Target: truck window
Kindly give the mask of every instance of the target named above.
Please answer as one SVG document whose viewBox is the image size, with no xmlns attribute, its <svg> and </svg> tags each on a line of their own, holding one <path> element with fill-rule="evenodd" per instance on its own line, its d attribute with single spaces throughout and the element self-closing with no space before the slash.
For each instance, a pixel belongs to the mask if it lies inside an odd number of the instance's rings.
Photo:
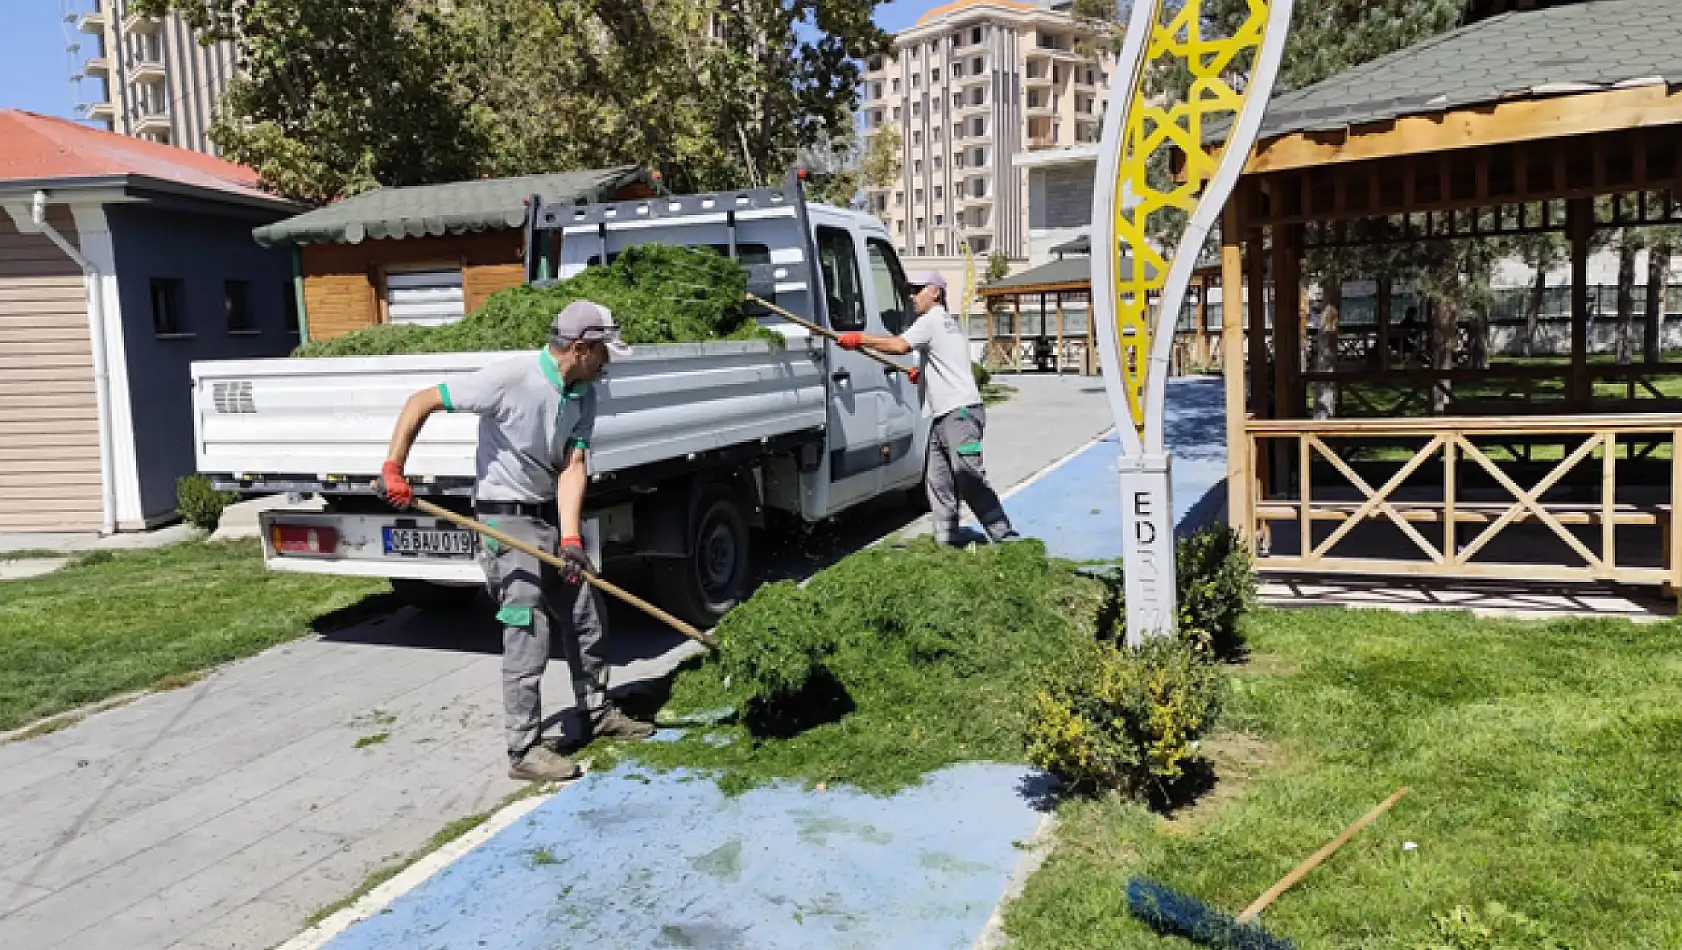
<svg viewBox="0 0 1682 950">
<path fill-rule="evenodd" d="M 889 334 L 897 335 L 903 332 L 915 319 L 905 279 L 898 260 L 890 245 L 880 239 L 871 238 L 866 243 L 876 301 L 882 322 Z"/>
<path fill-rule="evenodd" d="M 847 231 L 829 227 L 818 227 L 817 232 L 818 256 L 825 291 L 827 295 L 827 308 L 831 329 L 838 331 L 862 331 L 868 326 L 854 243 Z"/>
</svg>

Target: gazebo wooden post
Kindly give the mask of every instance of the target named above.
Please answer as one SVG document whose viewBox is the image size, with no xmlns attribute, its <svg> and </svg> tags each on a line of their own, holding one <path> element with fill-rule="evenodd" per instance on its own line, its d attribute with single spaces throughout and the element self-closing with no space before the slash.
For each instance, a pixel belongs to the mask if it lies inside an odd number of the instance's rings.
<svg viewBox="0 0 1682 950">
<path fill-rule="evenodd" d="M 1206 278 L 1199 278 L 1196 283 L 1198 290 L 1198 303 L 1196 309 L 1196 348 L 1197 360 L 1200 365 L 1207 365 L 1210 359 L 1210 352 L 1207 323 L 1209 283 Z"/>
<path fill-rule="evenodd" d="M 1592 198 L 1572 198 L 1567 200 L 1567 229 L 1570 245 L 1572 284 L 1570 402 L 1579 411 L 1588 411 L 1592 394 L 1588 374 L 1588 264 L 1594 227 L 1594 207 Z"/>
<path fill-rule="evenodd" d="M 1299 413 L 1295 384 L 1300 357 L 1299 318 L 1299 302 L 1300 286 L 1294 261 L 1295 253 L 1291 236 L 1297 225 L 1284 225 L 1274 229 L 1273 261 L 1274 285 L 1274 324 L 1275 418 L 1295 418 Z"/>
<path fill-rule="evenodd" d="M 1248 229 L 1248 272 L 1249 292 L 1248 305 L 1249 323 L 1250 405 L 1257 418 L 1273 418 L 1268 380 L 1267 263 L 1263 228 L 1257 227 Z"/>
<path fill-rule="evenodd" d="M 1057 375 L 1061 376 L 1063 372 L 1064 334 L 1064 316 L 1062 292 L 1058 291 L 1055 295 L 1055 302 L 1057 321 L 1057 336 L 1055 354 L 1055 366 Z"/>
<path fill-rule="evenodd" d="M 1392 310 L 1392 281 L 1389 274 L 1377 275 L 1376 299 L 1375 306 L 1376 311 L 1377 341 L 1379 352 L 1379 370 L 1384 371 L 1390 370 L 1390 333 Z"/>
<path fill-rule="evenodd" d="M 1247 545 L 1253 540 L 1254 522 L 1251 509 L 1253 478 L 1250 466 L 1251 454 L 1248 441 L 1244 359 L 1240 358 L 1244 345 L 1244 267 L 1240 236 L 1243 232 L 1236 202 L 1230 202 L 1225 210 L 1222 234 L 1221 276 L 1223 295 L 1222 325 L 1223 371 L 1225 398 L 1228 481 L 1228 524 L 1237 529 Z M 1203 298 L 1206 304 L 1207 290 L 1205 286 Z"/>
<path fill-rule="evenodd" d="M 1017 372 L 1021 370 L 1020 350 L 1021 336 L 1021 323 L 1020 294 L 1015 294 L 1012 299 L 1013 303 L 1013 340 L 1010 357 L 1010 372 Z"/>
</svg>

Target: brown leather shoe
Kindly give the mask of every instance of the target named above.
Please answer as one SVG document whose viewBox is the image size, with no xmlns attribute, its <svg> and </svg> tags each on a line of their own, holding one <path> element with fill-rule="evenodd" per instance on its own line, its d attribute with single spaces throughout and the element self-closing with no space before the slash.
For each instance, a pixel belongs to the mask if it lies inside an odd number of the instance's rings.
<svg viewBox="0 0 1682 950">
<path fill-rule="evenodd" d="M 572 759 L 558 754 L 543 745 L 535 745 L 519 758 L 511 762 L 509 773 L 510 778 L 523 781 L 550 782 L 568 781 L 579 777 L 583 771 Z"/>
</svg>

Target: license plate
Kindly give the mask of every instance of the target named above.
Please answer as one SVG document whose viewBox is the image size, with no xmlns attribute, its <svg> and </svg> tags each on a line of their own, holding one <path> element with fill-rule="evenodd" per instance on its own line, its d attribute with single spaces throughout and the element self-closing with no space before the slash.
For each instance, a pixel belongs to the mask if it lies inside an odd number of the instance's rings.
<svg viewBox="0 0 1682 950">
<path fill-rule="evenodd" d="M 422 529 L 387 526 L 383 528 L 384 549 L 386 554 L 415 555 L 430 557 L 459 558 L 471 557 L 474 552 L 474 539 L 472 533 L 464 530 L 442 529 Z"/>
</svg>

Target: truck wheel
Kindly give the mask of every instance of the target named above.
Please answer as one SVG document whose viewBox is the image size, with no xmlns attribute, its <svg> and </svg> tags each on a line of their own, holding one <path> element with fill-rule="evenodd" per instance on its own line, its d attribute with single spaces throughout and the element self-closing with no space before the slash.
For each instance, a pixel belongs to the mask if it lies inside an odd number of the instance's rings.
<svg viewBox="0 0 1682 950">
<path fill-rule="evenodd" d="M 735 492 L 724 484 L 710 483 L 701 488 L 692 504 L 687 544 L 690 556 L 655 561 L 656 583 L 666 607 L 686 621 L 701 627 L 710 627 L 745 597 L 750 575 L 751 541 L 749 526 Z"/>
<path fill-rule="evenodd" d="M 394 594 L 404 604 L 425 611 L 451 611 L 468 609 L 474 605 L 481 588 L 477 586 L 462 586 L 441 584 L 411 579 L 391 579 L 391 583 Z"/>
</svg>

